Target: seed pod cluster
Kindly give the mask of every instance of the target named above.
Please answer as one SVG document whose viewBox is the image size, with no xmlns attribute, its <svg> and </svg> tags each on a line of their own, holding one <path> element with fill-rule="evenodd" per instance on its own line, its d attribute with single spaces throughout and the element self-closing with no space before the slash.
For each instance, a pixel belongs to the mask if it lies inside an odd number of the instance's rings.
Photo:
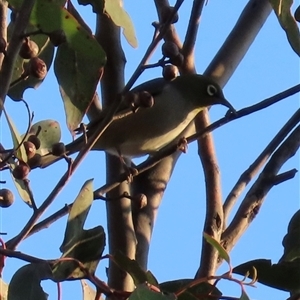
<svg viewBox="0 0 300 300">
<path fill-rule="evenodd" d="M 175 7 L 170 6 L 166 6 L 162 8 L 161 13 L 161 23 L 163 23 L 167 22 L 171 14 L 173 14 L 174 8 Z M 174 23 L 178 22 L 179 17 L 177 12 L 176 12 L 171 21 L 171 24 L 175 24 Z"/>
<path fill-rule="evenodd" d="M 25 141 L 24 144 L 25 149 L 27 156 L 28 159 L 32 158 L 36 153 L 36 149 L 35 145 L 31 142 L 29 141 Z"/>
<path fill-rule="evenodd" d="M 32 158 L 28 159 L 27 163 L 31 170 L 32 169 L 39 167 L 41 163 L 41 160 L 42 156 L 40 154 L 36 153 Z"/>
<path fill-rule="evenodd" d="M 29 39 L 31 38 L 26 37 L 23 41 L 22 45 L 20 49 L 19 54 L 23 59 L 30 59 L 37 56 L 39 52 L 39 48 L 37 44 L 33 41 Z"/>
<path fill-rule="evenodd" d="M 165 65 L 163 68 L 162 74 L 165 80 L 170 81 L 174 79 L 178 76 L 178 68 L 176 66 L 169 64 L 170 65 Z"/>
<path fill-rule="evenodd" d="M 140 107 L 149 108 L 153 106 L 154 104 L 154 99 L 152 95 L 149 92 L 145 91 L 141 91 L 137 93 L 135 92 L 130 91 L 125 95 L 124 102 L 130 107 L 132 107 L 133 111 Z"/>
<path fill-rule="evenodd" d="M 64 31 L 60 29 L 56 30 L 55 30 L 49 33 L 48 34 L 49 37 L 51 42 L 54 46 L 58 46 L 66 42 L 67 41 L 66 36 Z"/>
<path fill-rule="evenodd" d="M 13 169 L 12 173 L 15 179 L 22 180 L 26 179 L 26 178 L 30 171 L 30 169 L 29 165 L 21 161 L 20 161 L 18 165 Z"/>
<path fill-rule="evenodd" d="M 35 152 L 40 148 L 41 144 L 41 142 L 37 135 L 30 135 L 27 140 L 27 141 L 24 142 L 24 146 L 26 151 L 27 157 L 28 158 L 27 163 L 30 168 L 31 169 L 36 167 L 39 166 L 40 161 L 41 159 L 41 155 Z"/>
<path fill-rule="evenodd" d="M 166 57 L 171 58 L 176 57 L 179 53 L 179 49 L 177 45 L 173 42 L 169 41 L 166 41 L 162 46 L 162 54 Z"/>
<path fill-rule="evenodd" d="M 33 143 L 37 151 L 40 147 L 41 143 L 41 142 L 37 135 L 30 135 L 27 140 L 32 143 Z"/>
<path fill-rule="evenodd" d="M 175 43 L 170 41 L 166 41 L 162 46 L 162 52 L 163 56 L 169 58 L 170 63 L 178 67 L 182 66 L 182 65 L 184 61 L 184 57 L 180 52 L 179 48 L 178 47 Z"/>
<path fill-rule="evenodd" d="M 5 208 L 6 208 L 12 205 L 14 201 L 14 194 L 8 189 L 7 189 L 3 188 L 5 189 L 0 189 L 0 207 Z"/>
<path fill-rule="evenodd" d="M 61 142 L 57 143 L 56 143 L 52 145 L 52 151 L 51 151 L 54 156 L 59 156 L 57 157 L 64 155 L 66 151 L 65 144 Z"/>
<path fill-rule="evenodd" d="M 30 75 L 36 78 L 41 80 L 45 78 L 47 74 L 47 67 L 44 61 L 41 59 L 37 57 L 32 57 L 34 58 L 31 58 L 27 66 L 26 73 L 28 75 Z"/>
</svg>

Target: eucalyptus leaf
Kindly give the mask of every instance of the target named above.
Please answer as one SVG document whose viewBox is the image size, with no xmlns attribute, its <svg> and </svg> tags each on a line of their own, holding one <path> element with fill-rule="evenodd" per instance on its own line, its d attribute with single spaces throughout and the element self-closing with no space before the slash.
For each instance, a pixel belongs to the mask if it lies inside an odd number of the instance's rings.
<svg viewBox="0 0 300 300">
<path fill-rule="evenodd" d="M 105 247 L 105 234 L 102 226 L 98 226 L 87 230 L 83 229 L 84 224 L 93 200 L 93 180 L 88 180 L 83 186 L 78 195 L 70 211 L 67 223 L 64 240 L 60 248 L 63 253 L 61 259 L 54 265 L 53 270 L 54 280 L 59 281 L 86 278 L 87 274 L 85 273 L 77 262 L 78 260 L 89 273 L 93 274 L 95 271 Z M 74 260 L 63 260 L 63 259 L 70 258 Z"/>
</svg>

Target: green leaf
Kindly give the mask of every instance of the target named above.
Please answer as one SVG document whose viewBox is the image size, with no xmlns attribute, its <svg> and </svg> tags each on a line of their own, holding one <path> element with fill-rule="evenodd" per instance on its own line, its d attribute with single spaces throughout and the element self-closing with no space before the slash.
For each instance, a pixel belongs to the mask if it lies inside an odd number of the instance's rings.
<svg viewBox="0 0 300 300">
<path fill-rule="evenodd" d="M 291 292 L 300 290 L 300 260 L 295 260 L 291 262 L 283 262 L 276 264 L 272 264 L 271 260 L 263 259 L 258 259 L 256 260 L 249 261 L 234 268 L 233 272 L 253 279 L 254 273 L 257 273 L 257 281 L 268 286 L 282 290 Z M 257 269 L 253 272 L 253 268 Z"/>
<path fill-rule="evenodd" d="M 88 180 L 83 186 L 76 199 L 69 214 L 64 240 L 60 249 L 63 253 L 62 258 L 73 258 L 81 262 L 86 270 L 91 274 L 94 273 L 101 257 L 105 246 L 105 234 L 102 226 L 98 226 L 88 230 L 84 230 L 83 227 L 91 205 L 93 201 L 93 180 Z M 60 261 L 54 266 L 53 270 L 54 280 L 59 281 L 80 278 L 85 278 L 86 276 L 85 272 L 79 267 L 77 262 L 73 261 Z"/>
<path fill-rule="evenodd" d="M 288 227 L 288 231 L 284 238 L 282 243 L 284 247 L 284 253 L 280 260 L 280 262 L 285 261 L 292 261 L 296 259 L 300 259 L 300 210 L 298 210 L 293 216 L 290 221 Z"/>
<path fill-rule="evenodd" d="M 7 300 L 8 286 L 9 285 L 5 283 L 1 277 L 0 280 L 0 300 Z"/>
<path fill-rule="evenodd" d="M 118 26 L 122 27 L 123 29 L 123 34 L 130 45 L 135 48 L 138 46 L 134 28 L 134 26 L 127 12 L 124 10 L 123 5 L 123 0 L 105 0 L 105 4 L 104 7 L 105 11 L 111 18 L 114 23 Z"/>
<path fill-rule="evenodd" d="M 44 61 L 46 65 L 48 71 L 50 68 L 52 63 L 54 52 L 54 47 L 47 36 L 42 34 L 37 34 L 39 35 L 34 35 L 29 38 L 36 43 L 39 48 L 39 52 L 38 57 Z M 14 100 L 18 100 L 23 99 L 23 94 L 27 88 L 37 88 L 42 83 L 44 79 L 40 79 L 30 76 L 29 77 L 19 82 L 11 88 L 10 88 L 8 92 L 8 96 Z M 14 70 L 12 80 L 12 82 L 19 78 L 22 74 L 24 69 L 23 66 L 29 62 L 29 60 L 21 58 L 18 54 L 14 67 Z M 28 25 L 26 32 L 34 32 L 38 28 L 32 25 Z M 13 22 L 8 27 L 9 34 L 13 29 Z"/>
<path fill-rule="evenodd" d="M 87 56 L 76 52 L 66 44 L 62 44 L 58 49 L 55 60 L 54 69 L 59 85 L 60 90 L 64 105 L 68 127 L 71 132 L 76 129 L 81 122 L 84 115 L 88 109 L 93 99 L 100 75 L 98 66 L 94 64 L 93 59 Z"/>
<path fill-rule="evenodd" d="M 221 257 L 230 265 L 230 258 L 227 252 L 217 240 L 216 240 L 211 236 L 204 232 L 204 234 L 203 234 L 206 241 L 214 247 L 218 252 Z"/>
<path fill-rule="evenodd" d="M 65 34 L 68 45 L 75 51 L 82 54 L 84 56 L 88 56 L 91 60 L 93 59 L 95 66 L 103 67 L 106 61 L 106 56 L 101 46 L 91 34 L 85 30 L 69 12 L 65 8 L 53 1 L 37 0 L 32 10 L 30 17 L 30 23 L 35 26 L 36 26 L 44 32 L 48 33 L 57 30 L 63 30 Z M 22 2 L 21 0 L 10 0 L 9 3 L 16 9 L 20 9 Z"/>
<path fill-rule="evenodd" d="M 173 294 L 166 294 L 159 292 L 154 291 L 150 289 L 147 285 L 143 284 L 142 284 L 138 286 L 137 287 L 128 299 L 131 300 L 146 300 L 144 299 L 151 300 L 176 300 L 176 296 Z"/>
<path fill-rule="evenodd" d="M 121 252 L 117 251 L 118 252 L 113 255 L 113 259 L 116 264 L 123 270 L 129 273 L 133 279 L 135 284 L 136 285 L 147 282 L 154 285 L 157 285 L 157 282 L 155 278 L 154 279 L 152 273 L 147 274 L 139 265 L 137 261 L 129 258 Z"/>
<path fill-rule="evenodd" d="M 250 299 L 247 294 L 246 294 L 244 290 L 242 290 L 242 294 L 240 298 L 240 300 L 250 300 Z"/>
<path fill-rule="evenodd" d="M 218 298 L 222 296 L 222 293 L 214 286 L 206 282 L 201 282 L 203 283 L 196 284 L 191 287 L 188 287 L 196 280 L 194 279 L 181 279 L 172 281 L 165 282 L 160 284 L 160 287 L 161 291 L 172 293 L 175 293 L 180 290 L 185 289 L 183 293 L 178 296 L 178 300 L 194 300 L 199 299 L 203 300 L 220 299 Z M 207 295 L 207 297 L 204 296 Z"/>
<path fill-rule="evenodd" d="M 82 289 L 83 296 L 83 300 L 94 300 L 96 296 L 96 291 L 92 288 L 90 286 L 85 280 L 80 280 Z M 102 300 L 103 300 L 102 296 L 101 299 Z"/>
<path fill-rule="evenodd" d="M 4 113 L 8 123 L 10 130 L 12 138 L 14 149 L 16 149 L 20 144 L 22 140 L 22 139 L 17 129 L 12 120 L 9 116 L 5 109 L 4 108 Z M 26 151 L 23 145 L 21 145 L 15 154 L 18 159 L 24 162 L 27 162 L 27 156 Z"/>
<path fill-rule="evenodd" d="M 300 56 L 300 36 L 299 29 L 295 20 L 291 12 L 291 7 L 293 3 L 293 0 L 269 0 L 272 6 L 281 26 L 285 31 L 289 42 L 293 50 Z"/>
<path fill-rule="evenodd" d="M 10 158 L 8 161 L 8 163 L 11 173 L 12 178 L 15 185 L 20 196 L 25 203 L 31 207 L 32 207 L 32 204 L 30 196 L 30 192 L 25 184 L 23 180 L 19 180 L 15 178 L 12 174 L 13 171 L 17 164 L 14 159 Z M 14 147 L 15 149 L 18 147 L 22 140 L 22 138 L 13 122 L 7 113 L 5 109 L 4 108 L 4 113 L 8 123 L 10 130 L 13 142 Z M 17 158 L 22 161 L 27 162 L 27 155 L 25 149 L 23 145 L 22 144 L 16 153 Z"/>
<path fill-rule="evenodd" d="M 40 281 L 46 279 L 51 279 L 51 269 L 47 263 L 36 263 L 34 264 L 28 264 L 20 268 L 13 276 L 9 285 L 8 290 L 8 300 L 47 300 L 48 296 L 43 290 L 40 284 Z"/>
<path fill-rule="evenodd" d="M 78 3 L 81 5 L 85 6 L 90 4 L 92 6 L 93 10 L 93 12 L 98 14 L 102 14 L 104 9 L 104 0 L 78 0 Z"/>
<path fill-rule="evenodd" d="M 57 143 L 60 141 L 61 137 L 61 129 L 59 124 L 56 120 L 48 119 L 47 120 L 43 120 L 36 123 L 32 125 L 29 132 L 28 137 L 31 135 L 36 135 L 38 132 L 38 139 L 39 137 L 41 143 L 40 147 L 37 151 L 38 154 L 43 155 L 48 154 L 50 150 L 51 152 L 52 146 L 52 145 Z"/>
<path fill-rule="evenodd" d="M 300 22 L 300 4 L 295 11 L 294 14 L 294 16 L 296 21 Z"/>
</svg>

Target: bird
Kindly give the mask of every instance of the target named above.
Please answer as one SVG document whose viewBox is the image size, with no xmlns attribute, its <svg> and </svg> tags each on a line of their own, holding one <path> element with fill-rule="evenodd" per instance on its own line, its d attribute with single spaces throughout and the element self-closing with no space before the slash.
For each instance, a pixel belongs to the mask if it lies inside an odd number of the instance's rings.
<svg viewBox="0 0 300 300">
<path fill-rule="evenodd" d="M 220 104 L 227 107 L 231 112 L 235 113 L 233 106 L 227 101 L 220 86 L 212 79 L 206 76 L 198 74 L 180 75 L 170 82 L 162 78 L 158 78 L 145 82 L 131 90 L 134 94 L 144 91 L 150 93 L 154 100 L 153 107 L 147 108 L 141 107 L 135 112 L 123 118 L 117 119 L 112 122 L 103 133 L 92 149 L 93 150 L 103 150 L 111 154 L 131 158 L 143 156 L 148 154 L 152 155 L 157 151 L 177 139 L 183 138 L 182 133 L 201 110 L 216 104 Z M 79 151 L 83 146 L 86 140 L 94 132 L 101 119 L 88 125 L 86 136 L 82 135 L 66 146 L 66 155 L 70 155 Z M 39 167 L 43 168 L 60 159 L 50 153 L 41 157 Z"/>
</svg>

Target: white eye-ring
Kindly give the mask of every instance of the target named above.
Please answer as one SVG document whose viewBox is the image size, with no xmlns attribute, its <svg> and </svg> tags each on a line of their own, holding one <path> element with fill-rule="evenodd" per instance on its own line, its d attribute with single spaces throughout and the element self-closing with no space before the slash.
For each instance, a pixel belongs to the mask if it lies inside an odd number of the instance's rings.
<svg viewBox="0 0 300 300">
<path fill-rule="evenodd" d="M 207 86 L 207 91 L 208 95 L 213 96 L 216 94 L 217 94 L 217 89 L 213 84 L 212 86 L 211 84 Z"/>
</svg>

